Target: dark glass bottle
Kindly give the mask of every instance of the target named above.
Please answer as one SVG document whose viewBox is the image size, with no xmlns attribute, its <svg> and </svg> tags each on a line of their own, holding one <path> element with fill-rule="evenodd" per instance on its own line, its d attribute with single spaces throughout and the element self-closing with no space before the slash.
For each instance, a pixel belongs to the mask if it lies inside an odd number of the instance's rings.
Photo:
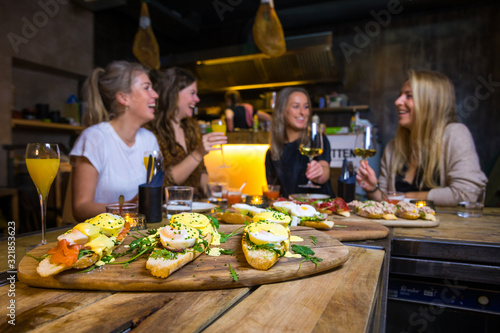
<svg viewBox="0 0 500 333">
<path fill-rule="evenodd" d="M 355 174 L 354 174 L 352 162 L 344 158 L 342 165 L 341 172 L 338 182 L 337 195 L 343 199 L 347 202 L 352 202 L 355 198 L 355 191 L 356 187 L 355 180 Z"/>
</svg>

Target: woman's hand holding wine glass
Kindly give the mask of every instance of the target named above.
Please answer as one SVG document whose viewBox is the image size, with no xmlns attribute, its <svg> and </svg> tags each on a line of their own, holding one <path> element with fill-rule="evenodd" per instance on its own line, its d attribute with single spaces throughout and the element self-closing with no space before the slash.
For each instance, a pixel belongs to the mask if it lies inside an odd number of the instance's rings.
<svg viewBox="0 0 500 333">
<path fill-rule="evenodd" d="M 354 153 L 356 156 L 361 157 L 365 162 L 367 158 L 376 156 L 376 137 L 372 127 L 367 126 L 361 131 L 357 133 L 356 137 Z"/>
<path fill-rule="evenodd" d="M 307 128 L 307 135 L 299 146 L 299 149 L 301 153 L 309 158 L 309 163 L 311 163 L 314 157 L 323 154 L 323 140 L 319 124 L 314 122 Z M 299 187 L 306 188 L 321 188 L 317 185 L 314 185 L 310 179 L 306 185 L 299 185 Z"/>
</svg>

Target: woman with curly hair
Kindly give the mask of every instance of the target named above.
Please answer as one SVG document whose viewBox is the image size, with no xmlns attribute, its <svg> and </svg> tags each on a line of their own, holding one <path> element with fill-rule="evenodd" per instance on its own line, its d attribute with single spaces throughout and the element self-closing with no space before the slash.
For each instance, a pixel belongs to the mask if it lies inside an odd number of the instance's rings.
<svg viewBox="0 0 500 333">
<path fill-rule="evenodd" d="M 155 87 L 159 94 L 158 107 L 153 121 L 148 126 L 156 136 L 163 156 L 165 173 L 164 186 L 182 185 L 195 187 L 194 196 L 203 198 L 208 181 L 208 176 L 203 159 L 210 150 L 215 150 L 214 146 L 227 143 L 227 138 L 223 133 L 217 132 L 209 133 L 201 136 L 197 122 L 193 117 L 193 111 L 196 105 L 200 100 L 197 94 L 197 85 L 196 78 L 189 72 L 181 68 L 173 67 L 161 73 Z"/>
</svg>

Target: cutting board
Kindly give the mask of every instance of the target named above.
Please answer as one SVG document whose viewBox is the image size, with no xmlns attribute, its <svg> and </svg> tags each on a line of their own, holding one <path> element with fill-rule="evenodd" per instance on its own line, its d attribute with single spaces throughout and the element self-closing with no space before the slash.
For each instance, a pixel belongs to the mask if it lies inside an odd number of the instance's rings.
<svg viewBox="0 0 500 333">
<path fill-rule="evenodd" d="M 329 217 L 329 218 L 334 220 L 336 224 L 342 225 L 343 223 L 352 222 L 356 222 L 369 221 L 377 223 L 387 227 L 435 227 L 439 225 L 439 218 L 437 218 L 437 221 L 428 221 L 420 219 L 412 220 L 400 218 L 396 220 L 372 219 L 364 217 L 351 213 L 349 217 L 345 217 L 340 215 L 333 215 Z"/>
<path fill-rule="evenodd" d="M 354 241 L 369 240 L 385 238 L 389 235 L 390 229 L 376 222 L 367 220 L 361 221 L 351 221 L 343 220 L 341 221 L 334 216 L 328 218 L 334 221 L 335 224 L 333 228 L 326 230 L 321 230 L 339 241 Z"/>
<path fill-rule="evenodd" d="M 222 255 L 218 257 L 214 257 L 203 254 L 165 279 L 153 277 L 145 267 L 146 258 L 142 258 L 132 263 L 124 269 L 121 265 L 107 265 L 86 273 L 79 273 L 75 270 L 66 271 L 54 276 L 41 278 L 36 271 L 38 261 L 28 256 L 24 257 L 19 264 L 17 273 L 20 281 L 31 286 L 38 287 L 64 289 L 106 290 L 121 291 L 174 291 L 207 290 L 246 287 L 290 280 L 333 269 L 347 261 L 349 254 L 348 248 L 337 240 L 322 232 L 308 227 L 291 227 L 291 234 L 303 238 L 302 242 L 291 244 L 307 245 L 315 252 L 314 256 L 324 259 L 317 266 L 309 261 L 300 263 L 303 258 L 287 258 L 283 257 L 272 267 L 266 271 L 260 271 L 253 268 L 247 263 L 241 248 L 241 233 L 230 237 L 226 243 L 220 244 L 222 248 L 235 250 L 234 256 Z M 39 258 L 56 244 L 52 243 L 36 248 L 29 253 Z M 229 233 L 241 226 L 235 225 L 221 225 L 219 230 L 225 233 Z M 238 276 L 237 282 L 231 277 L 229 264 Z M 132 241 L 132 237 L 127 237 L 124 243 Z M 312 244 L 315 238 L 317 244 Z"/>
</svg>

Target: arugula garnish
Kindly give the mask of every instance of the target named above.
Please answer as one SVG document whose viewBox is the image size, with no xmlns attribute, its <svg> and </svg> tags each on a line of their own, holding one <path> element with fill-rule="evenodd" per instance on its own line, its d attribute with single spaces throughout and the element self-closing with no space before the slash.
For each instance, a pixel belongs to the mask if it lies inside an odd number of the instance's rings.
<svg viewBox="0 0 500 333">
<path fill-rule="evenodd" d="M 225 243 L 229 238 L 230 237 L 236 234 L 237 231 L 243 228 L 245 228 L 245 226 L 243 226 L 230 233 L 232 234 L 227 234 L 220 232 L 219 233 L 221 237 L 220 239 L 220 243 Z"/>
<path fill-rule="evenodd" d="M 41 257 L 36 257 L 33 255 L 29 253 L 26 253 L 26 255 L 33 258 L 39 262 L 40 262 L 45 258 Z"/>
<path fill-rule="evenodd" d="M 89 250 L 81 249 L 78 254 L 78 259 L 79 259 L 87 255 L 94 253 L 94 251 Z"/>
<path fill-rule="evenodd" d="M 314 236 L 309 236 L 311 239 L 312 244 L 315 245 L 317 244 L 317 238 Z"/>
<path fill-rule="evenodd" d="M 129 249 L 123 253 L 117 254 L 112 254 L 116 258 L 126 255 L 135 251 L 138 253 L 135 256 L 126 261 L 122 262 L 111 262 L 108 264 L 123 264 L 123 268 L 143 255 L 151 253 L 155 248 L 157 244 L 157 239 L 151 240 L 151 238 L 146 236 L 146 237 L 136 239 L 129 244 Z"/>
<path fill-rule="evenodd" d="M 219 250 L 221 254 L 228 255 L 233 255 L 235 252 L 235 250 L 231 249 L 222 249 L 222 248 Z"/>
<path fill-rule="evenodd" d="M 213 226 L 214 224 L 215 229 L 219 229 L 219 222 L 215 217 L 211 216 L 210 217 L 210 218 L 212 222 Z"/>
<path fill-rule="evenodd" d="M 304 257 L 299 266 L 299 270 L 300 270 L 301 264 L 305 261 L 309 261 L 313 262 L 317 267 L 319 263 L 319 262 L 323 261 L 323 259 L 318 257 L 314 257 L 315 252 L 310 248 L 307 246 L 302 246 L 294 244 L 293 246 L 292 244 L 292 249 L 294 253 L 299 254 Z"/>
<path fill-rule="evenodd" d="M 238 281 L 239 278 L 237 273 L 233 270 L 230 263 L 229 262 L 229 267 L 230 275 L 234 281 Z"/>
</svg>

